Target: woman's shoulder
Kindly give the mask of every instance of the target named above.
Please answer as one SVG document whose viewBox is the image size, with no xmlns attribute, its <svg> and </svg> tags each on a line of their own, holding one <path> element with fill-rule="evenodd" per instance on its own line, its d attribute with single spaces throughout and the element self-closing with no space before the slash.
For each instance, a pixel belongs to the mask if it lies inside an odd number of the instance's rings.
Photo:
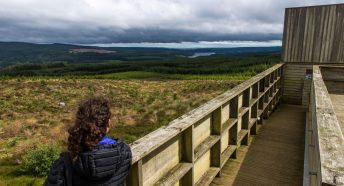
<svg viewBox="0 0 344 186">
<path fill-rule="evenodd" d="M 109 144 L 99 144 L 90 152 L 83 153 L 85 156 L 85 154 L 93 156 L 95 158 L 116 157 L 120 157 L 126 159 L 130 158 L 131 160 L 132 154 L 130 146 L 125 142 L 119 139 L 115 139 L 116 141 L 115 143 Z"/>
</svg>

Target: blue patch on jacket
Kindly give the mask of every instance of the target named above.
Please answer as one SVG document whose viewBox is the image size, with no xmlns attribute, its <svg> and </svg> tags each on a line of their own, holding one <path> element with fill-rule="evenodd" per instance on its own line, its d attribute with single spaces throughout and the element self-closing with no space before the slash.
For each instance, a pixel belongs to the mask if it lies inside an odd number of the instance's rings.
<svg viewBox="0 0 344 186">
<path fill-rule="evenodd" d="M 99 145 L 112 144 L 116 143 L 116 140 L 111 138 L 106 135 L 99 141 Z"/>
</svg>

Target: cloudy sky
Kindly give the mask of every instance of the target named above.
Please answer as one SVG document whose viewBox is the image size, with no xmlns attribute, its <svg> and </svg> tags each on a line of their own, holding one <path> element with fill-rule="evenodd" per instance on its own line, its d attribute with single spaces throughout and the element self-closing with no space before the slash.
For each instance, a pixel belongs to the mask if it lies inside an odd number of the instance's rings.
<svg viewBox="0 0 344 186">
<path fill-rule="evenodd" d="M 140 42 L 162 42 L 236 40 L 279 40 L 282 36 L 284 8 L 288 7 L 336 3 L 344 3 L 344 0 L 217 0 L 0 0 L 0 41 L 19 41 L 43 43 L 61 42 L 66 43 L 87 43 Z"/>
</svg>

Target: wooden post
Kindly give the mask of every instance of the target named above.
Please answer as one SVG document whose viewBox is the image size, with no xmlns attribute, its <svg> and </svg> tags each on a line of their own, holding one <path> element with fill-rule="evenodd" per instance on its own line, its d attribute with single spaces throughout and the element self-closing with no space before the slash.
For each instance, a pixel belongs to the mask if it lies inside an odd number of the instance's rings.
<svg viewBox="0 0 344 186">
<path fill-rule="evenodd" d="M 250 99 L 250 94 L 251 88 L 250 87 L 246 89 L 243 94 L 243 107 L 249 107 Z"/>
<path fill-rule="evenodd" d="M 252 98 L 258 98 L 259 90 L 259 82 L 255 83 L 252 87 Z"/>
<path fill-rule="evenodd" d="M 194 142 L 193 144 L 194 138 L 193 133 L 194 125 L 192 125 L 186 129 L 182 134 L 182 161 L 184 162 L 193 163 L 194 161 Z M 192 167 L 181 180 L 183 186 L 184 185 L 194 185 L 194 180 L 193 167 Z"/>
<path fill-rule="evenodd" d="M 221 135 L 222 127 L 222 106 L 221 106 L 212 113 L 212 135 Z"/>
<path fill-rule="evenodd" d="M 269 74 L 263 78 L 266 80 L 264 80 L 265 82 L 265 87 L 269 87 L 270 79 L 270 74 Z"/>
<path fill-rule="evenodd" d="M 256 135 L 257 133 L 257 120 L 252 126 L 250 130 L 250 134 L 252 135 Z"/>
<path fill-rule="evenodd" d="M 247 134 L 241 142 L 242 145 L 248 145 L 249 141 L 250 131 L 249 127 L 250 117 L 250 113 L 249 111 L 243 115 L 242 118 L 242 129 L 249 131 L 247 133 Z"/>
<path fill-rule="evenodd" d="M 131 171 L 130 172 L 126 180 L 126 185 L 131 186 L 141 186 L 143 185 L 142 174 L 142 160 L 139 160 L 139 161 L 132 165 Z"/>
<path fill-rule="evenodd" d="M 273 95 L 273 87 L 271 87 L 268 92 L 269 93 L 269 97 L 272 97 Z"/>
<path fill-rule="evenodd" d="M 230 117 L 233 118 L 239 119 L 238 117 L 239 107 L 238 100 L 238 96 L 236 96 L 230 100 Z M 230 134 L 229 132 L 230 138 L 230 144 L 232 145 L 236 145 L 237 147 L 238 139 L 238 121 L 230 130 Z M 233 158 L 236 158 L 237 154 L 236 154 L 237 152 L 236 151 L 233 155 Z"/>
<path fill-rule="evenodd" d="M 236 146 L 237 144 L 238 134 L 237 130 L 238 132 L 238 125 L 237 123 L 230 129 L 229 134 L 229 145 L 234 145 Z M 231 158 L 236 158 L 237 156 L 237 151 L 236 151 L 232 154 Z"/>
<path fill-rule="evenodd" d="M 264 92 L 265 90 L 265 80 L 264 82 L 265 78 L 262 78 L 259 82 L 259 92 Z"/>
<path fill-rule="evenodd" d="M 238 96 L 234 97 L 231 101 L 230 99 L 230 117 L 233 118 L 237 118 L 238 120 L 238 109 L 239 111 L 238 104 Z"/>
<path fill-rule="evenodd" d="M 264 95 L 264 103 L 267 103 L 269 98 L 269 91 L 267 91 Z"/>
<path fill-rule="evenodd" d="M 255 103 L 251 108 L 251 117 L 249 118 L 253 118 L 258 119 L 257 116 L 258 118 L 258 103 Z M 257 131 L 256 124 L 257 124 L 257 120 L 253 125 L 250 130 L 250 134 L 255 135 L 256 135 Z"/>
<path fill-rule="evenodd" d="M 222 106 L 219 107 L 219 108 L 215 110 L 212 114 L 212 123 L 211 134 L 214 135 L 221 135 L 222 129 Z M 211 149 L 211 166 L 214 167 L 221 167 L 221 140 L 219 140 Z M 221 174 L 221 169 L 217 175 L 218 176 L 222 175 Z"/>
</svg>

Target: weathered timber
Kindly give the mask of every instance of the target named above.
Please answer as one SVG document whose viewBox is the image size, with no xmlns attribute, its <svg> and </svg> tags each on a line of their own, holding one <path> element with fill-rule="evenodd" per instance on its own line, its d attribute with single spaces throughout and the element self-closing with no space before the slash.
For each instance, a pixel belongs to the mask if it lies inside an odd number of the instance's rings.
<svg viewBox="0 0 344 186">
<path fill-rule="evenodd" d="M 311 107 L 312 119 L 311 119 L 314 126 L 313 132 L 315 132 L 315 136 L 316 140 L 314 154 L 311 154 L 313 159 L 319 158 L 319 161 L 314 161 L 320 163 L 314 166 L 315 171 L 311 174 L 317 174 L 317 180 L 316 184 L 344 185 L 344 138 L 339 125 L 331 100 L 324 82 L 322 76 L 319 66 L 313 66 L 313 81 L 311 94 L 312 100 Z"/>
<path fill-rule="evenodd" d="M 303 109 L 299 106 L 282 104 L 278 108 L 258 131 L 258 135 L 252 138 L 249 146 L 242 146 L 235 151 L 238 151 L 238 155 L 236 159 L 231 158 L 223 165 L 221 177 L 216 177 L 211 185 L 284 185 L 302 185 L 303 153 L 303 140 L 305 131 L 304 127 L 305 109 Z"/>
<path fill-rule="evenodd" d="M 307 7 L 287 8 L 285 12 L 285 17 L 284 24 L 282 60 L 285 62 L 289 62 L 293 63 L 297 62 L 316 63 L 344 63 L 343 46 L 344 48 L 344 35 L 342 34 L 344 29 L 344 4 L 336 4 L 332 5 L 316 6 Z"/>
</svg>

